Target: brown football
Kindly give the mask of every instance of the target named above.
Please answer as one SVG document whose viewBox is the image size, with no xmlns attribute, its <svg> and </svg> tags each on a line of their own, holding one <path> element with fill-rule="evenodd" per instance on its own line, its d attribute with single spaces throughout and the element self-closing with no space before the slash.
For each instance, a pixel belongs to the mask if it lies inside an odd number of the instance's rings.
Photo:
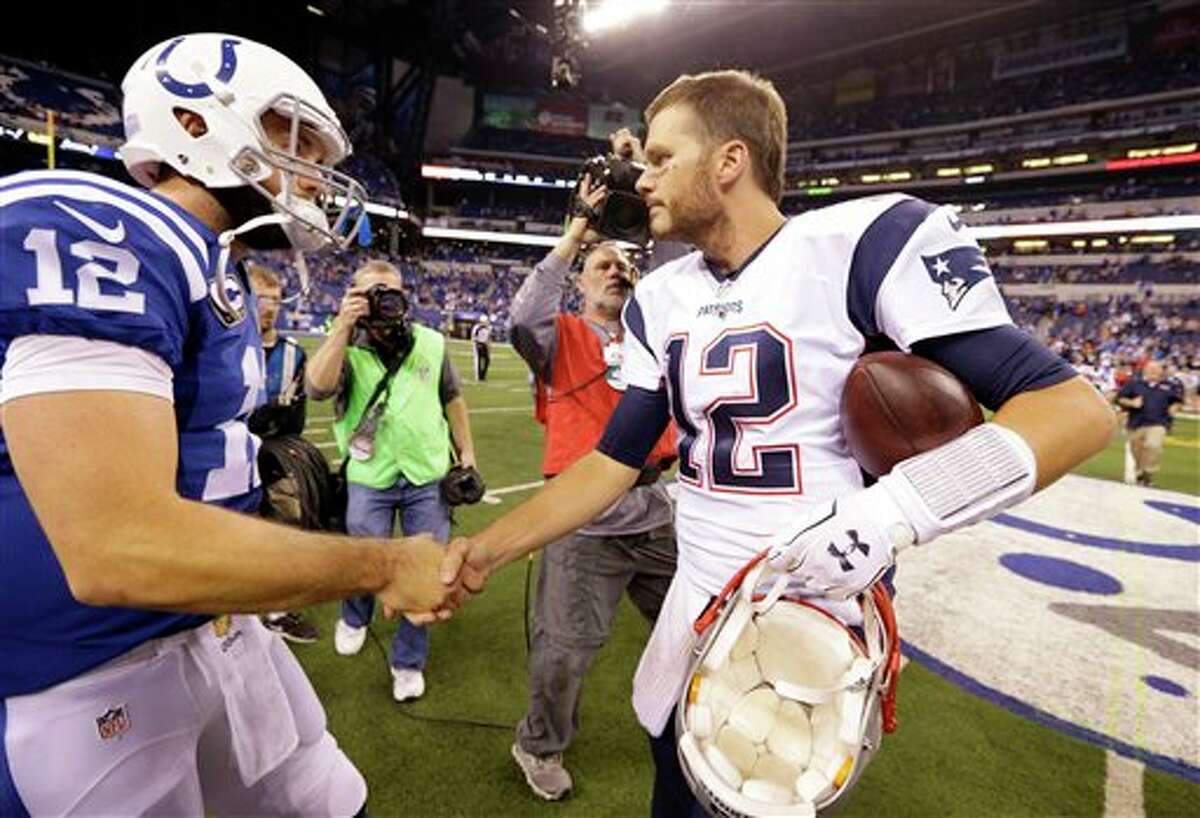
<svg viewBox="0 0 1200 818">
<path fill-rule="evenodd" d="M 950 372 L 928 359 L 900 352 L 877 352 L 862 356 L 855 364 L 847 378 L 841 400 L 841 423 L 851 454 L 865 471 L 874 476 L 886 475 L 897 462 L 947 443 L 983 421 L 982 411 L 970 391 Z"/>
</svg>

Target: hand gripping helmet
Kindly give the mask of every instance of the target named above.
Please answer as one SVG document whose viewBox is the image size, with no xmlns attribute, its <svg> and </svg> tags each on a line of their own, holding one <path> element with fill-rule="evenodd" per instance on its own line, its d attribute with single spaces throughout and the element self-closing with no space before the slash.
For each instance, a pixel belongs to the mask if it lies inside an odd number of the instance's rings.
<svg viewBox="0 0 1200 818">
<path fill-rule="evenodd" d="M 229 247 L 236 235 L 267 226 L 277 226 L 296 251 L 311 251 L 328 245 L 345 246 L 356 236 L 365 211 L 366 193 L 356 180 L 331 168 L 351 154 L 351 143 L 320 89 L 299 65 L 273 49 L 248 39 L 215 33 L 203 33 L 175 37 L 152 47 L 133 64 L 122 82 L 125 142 L 120 151 L 127 169 L 138 182 L 147 188 L 157 183 L 165 166 L 204 185 L 220 198 L 238 189 L 254 190 L 264 198 L 253 207 L 259 214 L 221 235 L 222 255 L 215 274 L 224 277 Z M 272 110 L 290 124 L 290 143 L 285 149 L 274 144 L 263 128 L 263 116 Z M 321 142 L 326 163 L 308 162 L 298 154 L 301 129 Z M 203 117 L 207 132 L 197 137 L 189 133 L 176 118 L 176 110 L 189 110 Z M 319 193 L 314 200 L 297 194 L 297 180 L 307 180 Z M 273 194 L 262 183 L 279 171 L 281 192 Z M 222 280 L 213 288 L 219 299 L 227 292 Z"/>
<path fill-rule="evenodd" d="M 881 733 L 895 730 L 895 691 L 900 655 L 894 614 L 887 591 L 877 584 L 857 601 L 862 613 L 861 635 L 815 605 L 783 595 L 792 577 L 780 572 L 765 595 L 754 593 L 772 577 L 763 551 L 737 573 L 693 626 L 700 637 L 686 693 L 675 711 L 680 765 L 693 793 L 711 814 L 721 816 L 781 816 L 811 818 L 831 807 L 851 789 L 880 743 Z"/>
</svg>

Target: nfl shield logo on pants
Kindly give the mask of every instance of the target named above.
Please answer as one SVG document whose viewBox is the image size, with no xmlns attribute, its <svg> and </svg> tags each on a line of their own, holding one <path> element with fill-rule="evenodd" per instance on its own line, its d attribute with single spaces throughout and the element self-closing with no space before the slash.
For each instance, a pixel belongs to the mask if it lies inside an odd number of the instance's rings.
<svg viewBox="0 0 1200 818">
<path fill-rule="evenodd" d="M 131 724 L 126 705 L 120 705 L 109 710 L 96 719 L 97 727 L 99 735 L 102 740 L 108 740 L 118 738 L 129 730 Z"/>
</svg>

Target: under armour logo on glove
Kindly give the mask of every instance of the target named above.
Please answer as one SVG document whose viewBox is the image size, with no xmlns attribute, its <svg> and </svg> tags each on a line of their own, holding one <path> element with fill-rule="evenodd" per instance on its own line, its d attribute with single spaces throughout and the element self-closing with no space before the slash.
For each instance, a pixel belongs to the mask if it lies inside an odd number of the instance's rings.
<svg viewBox="0 0 1200 818">
<path fill-rule="evenodd" d="M 830 542 L 828 546 L 829 555 L 839 558 L 842 571 L 848 572 L 854 569 L 854 565 L 847 557 L 855 551 L 860 551 L 865 555 L 870 556 L 870 545 L 859 540 L 857 530 L 846 530 L 846 534 L 850 541 L 849 545 L 843 550 L 839 550 L 834 542 Z"/>
<path fill-rule="evenodd" d="M 877 485 L 842 497 L 818 510 L 802 523 L 798 530 L 770 549 L 768 558 L 776 569 L 792 573 L 805 592 L 837 599 L 851 598 L 874 584 L 893 563 L 896 549 L 916 541 L 913 529 L 894 502 Z"/>
</svg>

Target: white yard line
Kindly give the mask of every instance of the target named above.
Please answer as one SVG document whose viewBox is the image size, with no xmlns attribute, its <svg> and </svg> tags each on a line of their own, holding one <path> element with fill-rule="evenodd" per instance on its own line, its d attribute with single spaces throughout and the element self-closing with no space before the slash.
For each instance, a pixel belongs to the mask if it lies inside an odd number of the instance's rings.
<svg viewBox="0 0 1200 818">
<path fill-rule="evenodd" d="M 1145 818 L 1144 798 L 1144 781 L 1145 765 L 1141 762 L 1124 757 L 1111 750 L 1106 750 L 1106 774 L 1104 796 L 1104 818 Z"/>
<path fill-rule="evenodd" d="M 525 491 L 541 487 L 545 481 L 543 480 L 536 481 L 508 486 L 488 491 L 483 498 L 483 502 L 493 505 L 500 502 L 498 498 L 504 495 Z"/>
</svg>

